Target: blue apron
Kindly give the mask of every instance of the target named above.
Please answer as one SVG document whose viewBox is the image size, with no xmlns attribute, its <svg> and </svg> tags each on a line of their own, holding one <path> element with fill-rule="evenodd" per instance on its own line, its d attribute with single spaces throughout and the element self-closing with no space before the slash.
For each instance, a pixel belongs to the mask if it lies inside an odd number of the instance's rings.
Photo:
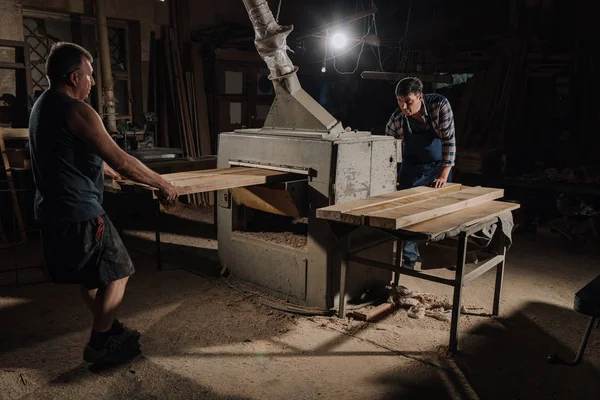
<svg viewBox="0 0 600 400">
<path fill-rule="evenodd" d="M 405 189 L 420 186 L 428 186 L 436 179 L 440 176 L 442 165 L 442 145 L 441 140 L 435 131 L 430 121 L 427 122 L 424 128 L 418 129 L 417 125 L 409 122 L 410 116 L 405 121 L 406 128 L 403 143 L 402 165 L 400 165 L 399 178 L 400 189 Z M 449 183 L 451 179 L 451 174 L 448 178 Z"/>
<path fill-rule="evenodd" d="M 409 121 L 411 117 L 405 118 L 405 132 L 403 144 L 402 162 L 399 167 L 399 181 L 400 189 L 405 189 L 420 186 L 430 186 L 432 182 L 440 176 L 442 165 L 442 145 L 441 140 L 435 131 L 430 121 L 423 126 L 418 126 L 416 122 Z M 407 268 L 414 268 L 414 263 L 418 260 L 419 256 L 418 243 L 405 240 L 403 251 L 403 260 Z M 451 172 L 447 181 L 451 182 Z"/>
</svg>

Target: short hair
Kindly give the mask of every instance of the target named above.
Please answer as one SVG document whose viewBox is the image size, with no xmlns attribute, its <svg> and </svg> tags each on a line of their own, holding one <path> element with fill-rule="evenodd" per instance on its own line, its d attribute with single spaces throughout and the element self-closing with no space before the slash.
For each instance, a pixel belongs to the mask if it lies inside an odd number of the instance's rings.
<svg viewBox="0 0 600 400">
<path fill-rule="evenodd" d="M 46 75 L 51 84 L 53 83 L 57 83 L 65 78 L 79 67 L 83 58 L 88 59 L 92 64 L 93 58 L 89 51 L 78 45 L 73 43 L 63 42 L 56 42 L 51 48 L 47 58 L 45 66 L 46 70 Z"/>
<path fill-rule="evenodd" d="M 406 77 L 399 81 L 396 87 L 395 91 L 396 97 L 405 96 L 411 93 L 415 93 L 417 94 L 422 93 L 423 89 L 423 84 L 421 80 L 415 77 Z"/>
</svg>

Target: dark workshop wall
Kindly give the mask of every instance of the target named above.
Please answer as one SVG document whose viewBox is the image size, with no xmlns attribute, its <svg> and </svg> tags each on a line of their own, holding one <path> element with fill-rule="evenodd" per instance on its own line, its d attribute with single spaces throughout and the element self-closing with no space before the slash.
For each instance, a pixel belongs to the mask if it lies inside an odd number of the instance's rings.
<svg viewBox="0 0 600 400">
<path fill-rule="evenodd" d="M 155 0 L 107 0 L 107 17 L 112 18 L 131 21 L 133 30 L 132 38 L 136 42 L 131 44 L 132 51 L 137 52 L 131 56 L 138 62 L 134 65 L 137 73 L 138 82 L 133 89 L 138 108 L 135 110 L 137 117 L 141 115 L 140 105 L 146 110 L 147 89 L 149 60 L 150 31 L 159 31 L 159 25 L 168 23 L 168 9 L 165 3 Z M 0 39 L 23 41 L 23 9 L 47 11 L 58 13 L 93 16 L 93 0 L 0 0 Z M 7 71 L 0 71 L 0 96 L 5 93 L 14 95 L 15 87 L 14 73 Z M 11 52 L 0 50 L 0 61 L 14 61 L 14 56 Z"/>
</svg>

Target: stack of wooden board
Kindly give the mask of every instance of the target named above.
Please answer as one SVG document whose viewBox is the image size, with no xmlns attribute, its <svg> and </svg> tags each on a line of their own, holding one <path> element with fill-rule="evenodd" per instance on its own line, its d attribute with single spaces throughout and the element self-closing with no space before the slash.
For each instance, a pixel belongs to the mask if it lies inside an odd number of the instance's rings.
<svg viewBox="0 0 600 400">
<path fill-rule="evenodd" d="M 442 227 L 450 229 L 464 221 L 497 215 L 518 208 L 517 204 L 494 201 L 504 196 L 503 189 L 499 189 L 480 187 L 466 187 L 459 184 L 448 184 L 444 188 L 418 187 L 336 205 L 316 210 L 318 218 L 358 225 L 394 230 L 406 230 L 416 232 L 430 231 L 437 234 Z M 436 223 L 427 223 L 431 221 Z"/>
<path fill-rule="evenodd" d="M 160 175 L 165 179 L 172 184 L 177 187 L 180 195 L 194 194 L 226 189 L 264 184 L 278 181 L 291 177 L 290 173 L 265 169 L 244 167 L 235 167 L 231 168 L 226 168 L 184 172 Z M 126 187 L 137 186 L 152 189 L 144 185 L 130 181 L 120 181 L 118 182 L 113 182 L 109 190 L 126 190 Z"/>
<path fill-rule="evenodd" d="M 183 150 L 184 156 L 194 158 L 211 154 L 211 138 L 209 130 L 207 103 L 204 81 L 203 62 L 201 52 L 202 48 L 200 44 L 192 43 L 189 19 L 190 0 L 180 0 L 169 3 L 170 25 L 163 27 L 161 39 L 157 44 L 155 65 L 156 87 L 152 89 L 157 93 L 152 93 L 161 103 L 157 105 L 162 130 L 160 142 L 168 146 L 175 147 L 179 146 Z M 203 192 L 195 196 L 188 196 L 188 201 L 195 204 L 208 205 L 212 203 L 212 197 L 207 193 Z"/>
</svg>

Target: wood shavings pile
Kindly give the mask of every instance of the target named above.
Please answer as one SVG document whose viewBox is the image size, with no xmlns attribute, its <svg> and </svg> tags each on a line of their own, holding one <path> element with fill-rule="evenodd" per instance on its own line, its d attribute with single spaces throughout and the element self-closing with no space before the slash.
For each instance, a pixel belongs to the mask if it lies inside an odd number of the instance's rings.
<svg viewBox="0 0 600 400">
<path fill-rule="evenodd" d="M 426 316 L 450 323 L 452 310 L 452 304 L 446 299 L 441 300 L 429 293 L 422 293 L 416 292 L 404 286 L 400 286 L 392 288 L 388 302 L 392 303 L 399 307 L 407 309 L 408 317 L 416 319 L 420 319 Z"/>
</svg>

